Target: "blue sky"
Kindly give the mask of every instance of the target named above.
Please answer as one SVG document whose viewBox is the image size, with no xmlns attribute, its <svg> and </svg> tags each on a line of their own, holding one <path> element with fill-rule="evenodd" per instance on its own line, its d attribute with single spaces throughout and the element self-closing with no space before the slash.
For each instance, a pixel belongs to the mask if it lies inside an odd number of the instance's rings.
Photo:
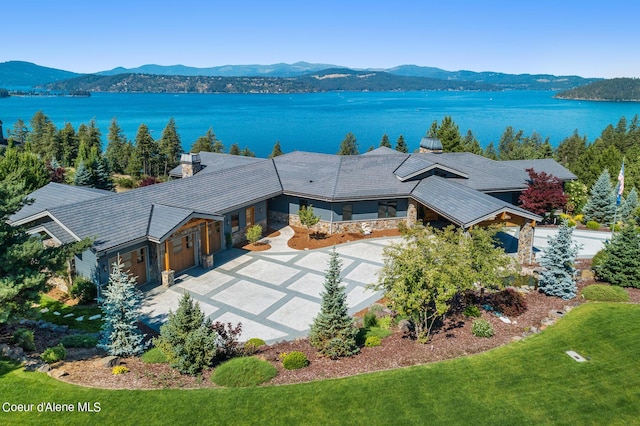
<svg viewBox="0 0 640 426">
<path fill-rule="evenodd" d="M 120 66 L 133 67 L 151 63 L 166 65 L 180 64 L 201 67 L 235 64 L 266 64 L 303 61 L 357 67 L 385 68 L 405 64 L 439 67 L 448 70 L 493 71 L 511 73 L 542 73 L 591 77 L 640 77 L 640 5 L 634 0 L 530 1 L 459 1 L 453 0 L 393 1 L 251 1 L 178 1 L 114 0 L 106 2 L 54 0 L 4 1 L 0 10 L 0 61 L 20 60 L 77 72 L 96 72 Z"/>
</svg>

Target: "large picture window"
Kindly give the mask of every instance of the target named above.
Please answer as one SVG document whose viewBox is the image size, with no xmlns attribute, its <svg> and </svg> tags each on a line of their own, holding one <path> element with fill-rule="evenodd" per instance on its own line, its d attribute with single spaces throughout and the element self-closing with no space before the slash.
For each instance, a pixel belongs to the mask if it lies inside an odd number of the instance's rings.
<svg viewBox="0 0 640 426">
<path fill-rule="evenodd" d="M 378 218 L 382 219 L 383 218 L 395 218 L 397 215 L 397 201 L 380 201 L 378 204 Z"/>
</svg>

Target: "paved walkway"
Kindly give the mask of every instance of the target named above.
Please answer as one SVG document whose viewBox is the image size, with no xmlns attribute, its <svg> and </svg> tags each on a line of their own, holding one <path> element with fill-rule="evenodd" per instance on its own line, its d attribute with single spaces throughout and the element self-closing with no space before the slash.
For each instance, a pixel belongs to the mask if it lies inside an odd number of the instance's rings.
<svg viewBox="0 0 640 426">
<path fill-rule="evenodd" d="M 290 227 L 283 227 L 279 237 L 269 239 L 272 248 L 262 252 L 248 252 L 238 249 L 225 250 L 215 255 L 215 266 L 212 271 L 196 267 L 177 277 L 175 285 L 168 289 L 155 285 L 146 291 L 143 307 L 144 321 L 156 330 L 166 319 L 169 309 L 175 311 L 184 292 L 188 291 L 199 304 L 206 316 L 214 321 L 242 323 L 242 341 L 256 336 L 270 343 L 282 340 L 289 340 L 307 335 L 312 321 L 319 311 L 325 273 L 332 248 L 300 251 L 289 248 L 285 242 L 294 234 Z M 371 239 L 339 245 L 336 249 L 342 261 L 342 283 L 346 288 L 349 310 L 352 314 L 372 304 L 382 296 L 382 292 L 375 292 L 365 287 L 377 281 L 377 273 L 382 265 L 383 248 L 392 241 L 399 241 L 400 237 L 390 238 Z"/>
</svg>

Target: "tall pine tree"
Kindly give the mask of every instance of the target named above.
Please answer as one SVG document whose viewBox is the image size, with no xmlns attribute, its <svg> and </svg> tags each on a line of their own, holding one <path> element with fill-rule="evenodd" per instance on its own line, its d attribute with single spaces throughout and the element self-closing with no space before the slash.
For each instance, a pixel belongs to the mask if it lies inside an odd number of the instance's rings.
<svg viewBox="0 0 640 426">
<path fill-rule="evenodd" d="M 401 134 L 398 138 L 396 142 L 395 150 L 399 152 L 406 153 L 408 153 L 408 147 L 405 141 L 405 137 Z"/>
<path fill-rule="evenodd" d="M 182 152 L 181 140 L 173 117 L 172 116 L 163 131 L 162 135 L 158 143 L 158 147 L 160 156 L 161 168 L 162 168 L 161 173 L 164 175 L 168 175 L 169 171 L 179 164 L 179 157 Z"/>
<path fill-rule="evenodd" d="M 273 158 L 284 154 L 281 148 L 279 140 L 278 142 L 277 140 L 273 147 L 272 151 L 268 158 Z"/>
<path fill-rule="evenodd" d="M 389 139 L 388 135 L 385 133 L 382 137 L 379 147 L 384 147 L 391 148 L 390 140 Z"/>
<path fill-rule="evenodd" d="M 321 309 L 311 326 L 309 337 L 310 343 L 323 355 L 333 359 L 356 354 L 359 350 L 355 340 L 358 331 L 353 319 L 348 313 L 345 288 L 341 284 L 341 262 L 335 250 L 331 253 L 329 268 L 325 274 L 324 290 L 322 297 Z"/>
<path fill-rule="evenodd" d="M 611 284 L 626 287 L 633 287 L 640 288 L 640 231 L 632 220 L 630 223 L 624 226 L 620 232 L 614 234 L 610 243 L 605 246 L 605 260 L 598 271 L 598 277 L 603 280 Z"/>
<path fill-rule="evenodd" d="M 582 211 L 584 215 L 585 220 L 590 221 L 595 221 L 601 224 L 609 224 L 613 220 L 616 209 L 616 199 L 611 182 L 611 178 L 607 169 L 604 169 L 597 180 L 593 185 L 591 189 L 590 196 Z"/>
<path fill-rule="evenodd" d="M 637 191 L 635 187 L 633 187 L 627 196 L 621 204 L 620 209 L 620 219 L 626 222 L 627 221 L 633 218 L 633 213 L 638 207 L 638 196 Z"/>
<path fill-rule="evenodd" d="M 540 274 L 539 285 L 539 289 L 547 295 L 560 297 L 566 300 L 575 298 L 577 290 L 574 277 L 575 269 L 574 265 L 578 250 L 577 245 L 573 243 L 572 238 L 573 228 L 568 226 L 567 222 L 563 221 L 558 229 L 558 233 L 550 238 L 548 243 L 548 247 L 540 261 L 541 266 L 546 269 Z"/>
<path fill-rule="evenodd" d="M 357 140 L 353 133 L 349 132 L 345 136 L 344 140 L 341 143 L 340 148 L 337 154 L 340 155 L 359 155 Z"/>
<path fill-rule="evenodd" d="M 100 302 L 104 320 L 101 333 L 102 337 L 98 347 L 107 351 L 109 355 L 126 357 L 140 355 L 143 351 L 145 346 L 143 342 L 144 337 L 138 328 L 137 323 L 141 313 L 142 295 L 136 287 L 136 279 L 124 270 L 124 266 L 119 257 L 112 269 L 107 287 L 103 290 Z"/>
<path fill-rule="evenodd" d="M 114 117 L 111 122 L 107 138 L 108 143 L 105 155 L 112 170 L 117 173 L 125 173 L 128 163 L 129 154 L 127 147 L 127 139 L 118 123 L 116 118 Z"/>
</svg>

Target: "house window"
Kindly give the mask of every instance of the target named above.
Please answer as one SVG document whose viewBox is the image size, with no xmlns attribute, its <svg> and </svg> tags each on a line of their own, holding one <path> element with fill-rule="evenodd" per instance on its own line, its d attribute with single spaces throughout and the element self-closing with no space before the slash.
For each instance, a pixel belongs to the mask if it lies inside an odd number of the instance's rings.
<svg viewBox="0 0 640 426">
<path fill-rule="evenodd" d="M 231 215 L 231 230 L 232 232 L 236 232 L 239 231 L 239 213 L 235 213 Z"/>
<path fill-rule="evenodd" d="M 353 205 L 351 204 L 343 204 L 342 211 L 342 220 L 345 221 L 351 221 L 352 219 L 352 215 Z"/>
<path fill-rule="evenodd" d="M 382 219 L 383 218 L 395 218 L 397 215 L 397 201 L 380 201 L 378 205 L 378 218 Z"/>
<path fill-rule="evenodd" d="M 251 207 L 246 209 L 246 226 L 248 227 L 254 225 L 255 221 L 255 212 L 254 207 Z"/>
</svg>

